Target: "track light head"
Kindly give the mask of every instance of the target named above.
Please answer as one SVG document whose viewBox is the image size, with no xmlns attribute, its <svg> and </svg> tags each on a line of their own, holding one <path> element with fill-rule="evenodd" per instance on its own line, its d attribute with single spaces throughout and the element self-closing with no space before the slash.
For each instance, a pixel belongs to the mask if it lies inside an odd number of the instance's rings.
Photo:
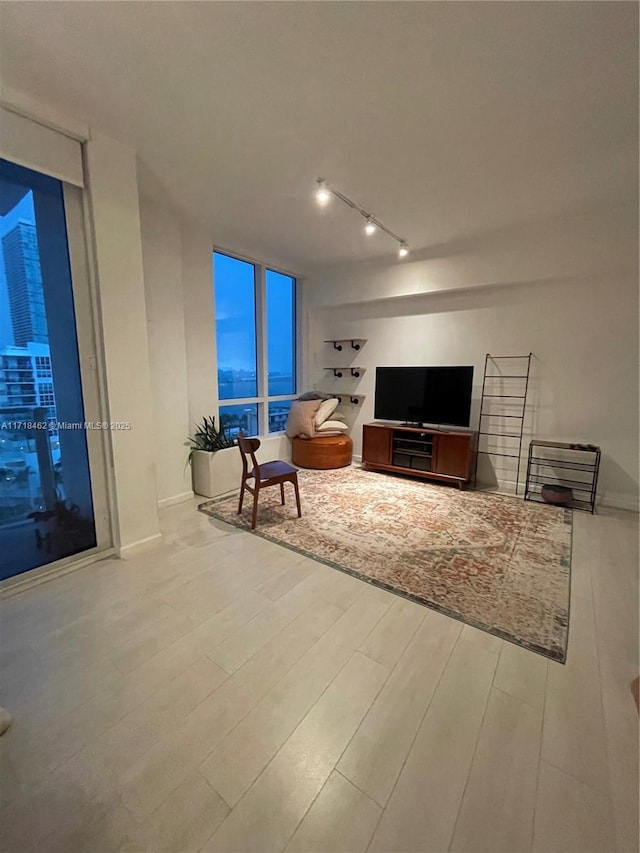
<svg viewBox="0 0 640 853">
<path fill-rule="evenodd" d="M 315 193 L 315 199 L 320 206 L 326 206 L 334 195 L 341 202 L 365 218 L 366 222 L 364 228 L 366 235 L 371 236 L 378 230 L 382 231 L 394 240 L 399 244 L 399 258 L 404 258 L 409 252 L 409 246 L 400 236 L 392 231 L 378 219 L 374 217 L 358 204 L 339 191 L 336 187 L 329 184 L 322 178 L 316 178 L 317 187 Z"/>
<path fill-rule="evenodd" d="M 318 186 L 315 195 L 316 200 L 321 206 L 325 206 L 329 201 L 331 197 L 331 192 L 325 180 L 319 179 L 317 181 Z"/>
</svg>

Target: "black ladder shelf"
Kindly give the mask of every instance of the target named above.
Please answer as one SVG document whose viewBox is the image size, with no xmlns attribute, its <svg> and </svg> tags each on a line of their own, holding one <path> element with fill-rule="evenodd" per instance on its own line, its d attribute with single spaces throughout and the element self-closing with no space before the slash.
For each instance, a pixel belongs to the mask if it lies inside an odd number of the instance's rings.
<svg viewBox="0 0 640 853">
<path fill-rule="evenodd" d="M 479 455 L 517 460 L 515 484 L 515 493 L 518 493 L 521 463 L 522 445 L 532 354 L 520 356 L 502 356 L 486 355 L 481 399 L 479 423 L 479 443 L 484 439 L 489 448 L 491 439 L 507 439 L 519 442 L 517 453 L 508 447 L 497 450 L 477 450 L 474 482 L 477 478 Z M 491 425 L 500 420 L 500 428 Z M 506 389 L 514 393 L 505 393 L 505 379 L 507 385 Z M 508 411 L 497 411 L 504 408 Z"/>
</svg>

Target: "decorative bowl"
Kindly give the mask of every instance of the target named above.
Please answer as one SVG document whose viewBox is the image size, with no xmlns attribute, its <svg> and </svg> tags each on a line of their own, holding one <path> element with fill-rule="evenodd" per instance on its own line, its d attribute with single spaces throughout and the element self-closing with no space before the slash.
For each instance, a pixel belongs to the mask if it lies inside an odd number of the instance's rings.
<svg viewBox="0 0 640 853">
<path fill-rule="evenodd" d="M 542 486 L 541 492 L 541 496 L 545 502 L 560 506 L 568 506 L 573 500 L 573 494 L 571 488 L 556 484 L 546 484 Z"/>
</svg>

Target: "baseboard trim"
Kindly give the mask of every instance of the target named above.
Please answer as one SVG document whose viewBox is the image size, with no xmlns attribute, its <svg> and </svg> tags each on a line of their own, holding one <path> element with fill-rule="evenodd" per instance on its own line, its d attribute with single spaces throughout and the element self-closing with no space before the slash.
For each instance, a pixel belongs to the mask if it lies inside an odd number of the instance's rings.
<svg viewBox="0 0 640 853">
<path fill-rule="evenodd" d="M 157 504 L 159 509 L 160 509 L 179 504 L 190 500 L 194 498 L 194 492 L 191 490 L 169 497 L 158 500 Z"/>
<path fill-rule="evenodd" d="M 599 506 L 603 507 L 638 513 L 640 513 L 640 503 L 638 497 L 612 494 L 608 495 L 605 494 L 602 498 L 598 497 L 596 501 L 596 513 Z M 500 480 L 491 484 L 483 482 L 479 482 L 473 487 L 478 491 L 491 492 L 502 495 L 523 498 L 524 496 L 524 482 L 520 481 L 517 495 L 515 489 L 515 481 Z M 361 463 L 362 457 L 358 455 L 353 455 L 353 462 Z"/>
<path fill-rule="evenodd" d="M 129 559 L 135 556 L 139 553 L 160 545 L 163 539 L 162 534 L 159 533 L 154 535 L 127 545 L 117 548 L 117 555 L 122 559 Z"/>
<path fill-rule="evenodd" d="M 611 495 L 612 496 L 606 496 L 600 501 L 596 501 L 596 512 L 599 505 L 602 506 L 636 513 L 640 513 L 640 507 L 638 499 L 632 497 Z"/>
<path fill-rule="evenodd" d="M 94 552 L 79 559 L 67 558 L 56 565 L 49 565 L 35 568 L 12 578 L 8 578 L 0 582 L 0 599 L 9 598 L 40 585 L 59 578 L 111 557 L 117 556 L 114 547 Z"/>
</svg>

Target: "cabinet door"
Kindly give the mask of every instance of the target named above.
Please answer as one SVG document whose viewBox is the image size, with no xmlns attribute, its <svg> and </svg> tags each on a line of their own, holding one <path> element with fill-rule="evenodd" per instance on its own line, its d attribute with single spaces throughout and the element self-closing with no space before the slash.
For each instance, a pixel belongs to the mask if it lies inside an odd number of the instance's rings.
<svg viewBox="0 0 640 853">
<path fill-rule="evenodd" d="M 472 435 L 440 435 L 438 437 L 434 471 L 440 474 L 456 477 L 466 480 L 470 478 L 470 464 Z"/>
<path fill-rule="evenodd" d="M 389 464 L 391 459 L 391 439 L 392 433 L 391 429 L 375 426 L 363 425 L 363 441 L 362 458 L 364 462 L 384 464 Z"/>
</svg>

